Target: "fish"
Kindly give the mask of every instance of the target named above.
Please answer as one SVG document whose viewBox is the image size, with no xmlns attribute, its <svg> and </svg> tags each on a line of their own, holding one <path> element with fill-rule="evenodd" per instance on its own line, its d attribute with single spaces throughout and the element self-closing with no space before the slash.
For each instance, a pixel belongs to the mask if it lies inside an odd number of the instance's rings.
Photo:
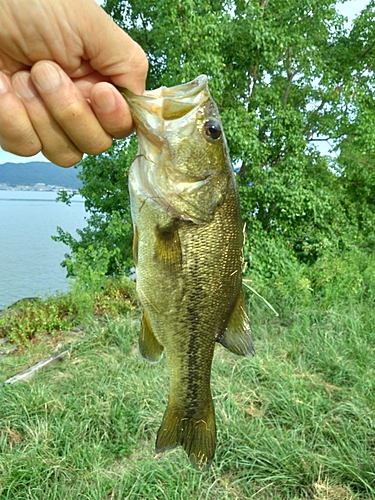
<svg viewBox="0 0 375 500">
<path fill-rule="evenodd" d="M 136 95 L 125 89 L 120 89 L 130 108 L 138 138 L 138 152 L 130 168 L 128 181 L 134 234 L 133 251 L 136 273 L 136 289 L 143 311 L 139 341 L 139 350 L 144 359 L 152 363 L 159 362 L 165 350 L 169 368 L 170 382 L 169 400 L 157 435 L 155 449 L 156 455 L 181 445 L 195 468 L 200 471 L 208 470 L 215 455 L 216 441 L 215 413 L 210 384 L 212 362 L 216 342 L 221 344 L 235 354 L 251 358 L 254 354 L 254 344 L 242 286 L 243 250 L 243 227 L 235 178 L 218 109 L 209 92 L 207 75 L 201 75 L 193 81 L 173 87 L 162 87 Z"/>
</svg>

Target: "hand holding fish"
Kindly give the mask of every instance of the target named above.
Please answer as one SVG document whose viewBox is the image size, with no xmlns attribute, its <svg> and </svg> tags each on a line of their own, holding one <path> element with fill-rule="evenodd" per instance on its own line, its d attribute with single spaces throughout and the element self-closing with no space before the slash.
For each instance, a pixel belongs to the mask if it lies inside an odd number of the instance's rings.
<svg viewBox="0 0 375 500">
<path fill-rule="evenodd" d="M 62 166 L 70 166 L 78 162 L 84 153 L 98 154 L 110 147 L 113 137 L 121 139 L 133 131 L 133 122 L 127 104 L 112 84 L 120 85 L 138 94 L 143 93 L 148 66 L 144 51 L 124 31 L 119 28 L 93 0 L 0 0 L 0 144 L 3 149 L 22 156 L 31 156 L 41 151 L 51 161 Z"/>
</svg>

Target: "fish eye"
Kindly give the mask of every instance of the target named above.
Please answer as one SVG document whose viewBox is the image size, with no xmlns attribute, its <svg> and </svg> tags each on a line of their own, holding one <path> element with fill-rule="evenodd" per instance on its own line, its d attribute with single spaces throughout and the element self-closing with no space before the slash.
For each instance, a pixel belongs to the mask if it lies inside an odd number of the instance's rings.
<svg viewBox="0 0 375 500">
<path fill-rule="evenodd" d="M 206 135 L 209 139 L 216 140 L 220 138 L 222 134 L 222 131 L 220 123 L 215 120 L 208 120 L 205 124 L 204 130 Z"/>
</svg>

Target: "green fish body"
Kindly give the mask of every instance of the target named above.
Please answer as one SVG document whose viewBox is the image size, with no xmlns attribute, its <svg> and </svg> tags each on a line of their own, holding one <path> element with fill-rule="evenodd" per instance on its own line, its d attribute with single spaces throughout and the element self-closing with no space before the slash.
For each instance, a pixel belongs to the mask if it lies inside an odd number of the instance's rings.
<svg viewBox="0 0 375 500">
<path fill-rule="evenodd" d="M 134 256 L 137 273 L 137 293 L 144 309 L 139 344 L 141 355 L 150 362 L 157 362 L 166 350 L 170 373 L 170 392 L 168 405 L 156 440 L 156 453 L 182 445 L 194 466 L 200 471 L 208 468 L 214 456 L 216 444 L 216 426 L 210 386 L 210 375 L 215 343 L 219 342 L 234 353 L 250 357 L 254 354 L 253 342 L 241 284 L 243 233 L 237 189 L 217 108 L 208 91 L 207 77 L 203 75 L 188 84 L 146 92 L 141 97 L 122 90 L 132 112 L 139 141 L 139 150 L 129 172 L 129 185 L 134 232 Z"/>
</svg>

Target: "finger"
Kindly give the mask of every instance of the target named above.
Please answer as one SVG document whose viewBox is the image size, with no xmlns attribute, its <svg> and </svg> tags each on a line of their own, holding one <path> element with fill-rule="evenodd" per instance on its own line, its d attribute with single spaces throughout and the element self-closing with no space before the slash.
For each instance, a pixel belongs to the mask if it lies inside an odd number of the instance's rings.
<svg viewBox="0 0 375 500">
<path fill-rule="evenodd" d="M 37 154 L 41 149 L 41 144 L 36 134 L 30 121 L 26 110 L 23 104 L 14 92 L 9 77 L 0 72 L 0 144 L 3 149 L 19 156 L 31 156 Z"/>
<path fill-rule="evenodd" d="M 97 72 L 93 71 L 88 75 L 81 78 L 71 78 L 77 88 L 86 100 L 90 100 L 90 94 L 92 89 L 94 85 L 100 82 L 106 82 L 110 83 L 111 81 L 109 77 L 104 77 Z"/>
<path fill-rule="evenodd" d="M 91 104 L 94 111 L 103 128 L 112 136 L 118 139 L 124 138 L 132 133 L 134 129 L 134 125 L 128 105 L 121 95 L 111 84 L 103 82 L 97 84 L 91 89 L 90 98 Z"/>
<path fill-rule="evenodd" d="M 0 41 L 0 71 L 1 71 L 5 74 L 10 77 L 14 73 L 23 69 L 29 69 L 29 67 L 22 63 L 14 59 L 4 51 Z"/>
<path fill-rule="evenodd" d="M 126 88 L 135 93 L 141 95 L 145 89 L 146 78 L 148 70 L 148 62 L 145 54 L 142 48 L 132 39 L 128 36 L 128 51 L 124 60 L 118 67 L 119 74 L 114 74 L 114 69 L 112 70 L 111 81 L 116 85 Z"/>
<path fill-rule="evenodd" d="M 63 167 L 71 166 L 77 163 L 82 157 L 82 153 L 72 142 L 49 112 L 32 82 L 30 72 L 26 71 L 21 71 L 12 76 L 12 82 L 13 88 L 16 94 L 22 101 L 27 112 L 32 125 L 40 140 L 44 156 L 52 162 Z"/>
<path fill-rule="evenodd" d="M 81 33 L 86 56 L 93 68 L 103 75 L 109 76 L 114 84 L 120 86 L 127 88 L 133 92 L 138 94 L 142 94 L 145 88 L 145 84 L 148 68 L 148 63 L 145 52 L 134 40 L 112 21 L 102 8 L 93 5 L 91 10 L 92 22 L 96 25 L 101 27 L 93 38 L 90 30 Z"/>
<path fill-rule="evenodd" d="M 31 77 L 33 82 L 45 105 L 56 121 L 75 145 L 82 152 L 95 155 L 104 151 L 110 147 L 112 143 L 112 138 L 101 126 L 93 111 L 88 103 L 71 80 L 61 68 L 55 63 L 51 61 L 39 61 L 31 68 Z"/>
</svg>

